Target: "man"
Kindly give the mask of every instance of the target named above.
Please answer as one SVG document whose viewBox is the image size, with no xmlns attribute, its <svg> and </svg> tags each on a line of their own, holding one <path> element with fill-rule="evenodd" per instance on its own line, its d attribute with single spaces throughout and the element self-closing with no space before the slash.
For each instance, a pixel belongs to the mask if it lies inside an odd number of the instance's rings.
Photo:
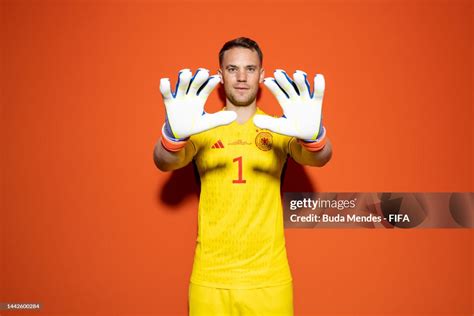
<svg viewBox="0 0 474 316">
<path fill-rule="evenodd" d="M 193 160 L 197 166 L 201 180 L 201 192 L 199 204 L 198 233 L 194 264 L 189 287 L 189 315 L 293 315 L 293 300 L 292 279 L 286 255 L 280 194 L 280 176 L 288 155 L 302 165 L 322 166 L 330 160 L 332 149 L 321 121 L 321 111 L 324 88 L 324 78 L 320 75 L 316 76 L 314 93 L 310 91 L 305 72 L 297 71 L 293 80 L 280 70 L 275 71 L 275 78 L 265 78 L 265 84 L 277 98 L 284 110 L 284 117 L 278 118 L 268 117 L 256 106 L 256 98 L 260 83 L 264 82 L 263 55 L 257 43 L 247 38 L 239 38 L 225 43 L 219 54 L 220 68 L 217 75 L 209 77 L 207 69 L 199 69 L 193 76 L 188 69 L 181 70 L 175 92 L 171 92 L 170 83 L 166 78 L 161 80 L 160 89 L 165 103 L 167 119 L 162 129 L 162 137 L 155 147 L 154 155 L 155 163 L 160 170 L 167 171 L 183 167 Z M 219 82 L 224 85 L 226 100 L 225 109 L 215 114 L 204 113 L 204 105 L 208 96 Z"/>
</svg>

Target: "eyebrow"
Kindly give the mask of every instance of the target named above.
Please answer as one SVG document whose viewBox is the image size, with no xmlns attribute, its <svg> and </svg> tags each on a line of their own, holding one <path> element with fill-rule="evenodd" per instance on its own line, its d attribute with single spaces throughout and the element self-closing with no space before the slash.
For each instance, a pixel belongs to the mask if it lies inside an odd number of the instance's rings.
<svg viewBox="0 0 474 316">
<path fill-rule="evenodd" d="M 226 69 L 231 68 L 240 68 L 236 65 L 230 64 L 225 67 Z M 249 68 L 252 67 L 256 68 L 259 66 L 252 64 L 244 66 L 245 68 Z"/>
</svg>

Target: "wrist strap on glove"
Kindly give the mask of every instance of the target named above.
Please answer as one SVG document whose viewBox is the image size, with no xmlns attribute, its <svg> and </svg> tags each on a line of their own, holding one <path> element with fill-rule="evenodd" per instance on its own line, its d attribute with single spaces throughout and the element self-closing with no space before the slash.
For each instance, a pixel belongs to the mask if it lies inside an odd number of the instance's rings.
<svg viewBox="0 0 474 316">
<path fill-rule="evenodd" d="M 322 150 L 326 144 L 326 129 L 322 126 L 322 131 L 318 137 L 315 141 L 307 141 L 298 139 L 298 142 L 307 150 L 312 152 L 316 152 Z"/>
<path fill-rule="evenodd" d="M 188 138 L 181 140 L 175 139 L 170 137 L 166 135 L 165 127 L 165 123 L 162 128 L 162 133 L 161 142 L 164 148 L 168 151 L 173 152 L 177 152 L 184 148 L 189 138 Z"/>
</svg>

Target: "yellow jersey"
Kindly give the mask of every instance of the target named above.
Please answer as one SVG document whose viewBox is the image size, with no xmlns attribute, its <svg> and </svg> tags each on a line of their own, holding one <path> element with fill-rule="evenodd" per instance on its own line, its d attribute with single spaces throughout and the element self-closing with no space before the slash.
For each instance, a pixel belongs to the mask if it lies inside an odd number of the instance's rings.
<svg viewBox="0 0 474 316">
<path fill-rule="evenodd" d="M 198 214 L 198 234 L 191 280 L 194 284 L 219 288 L 246 289 L 286 284 L 292 281 L 286 252 L 283 222 L 283 215 L 280 192 L 281 172 L 289 153 L 289 145 L 292 138 L 257 128 L 253 123 L 253 117 L 242 125 L 236 121 L 228 125 L 215 128 L 190 137 L 190 141 L 196 150 L 194 158 L 201 180 L 201 189 Z M 257 114 L 264 114 L 258 107 Z"/>
</svg>

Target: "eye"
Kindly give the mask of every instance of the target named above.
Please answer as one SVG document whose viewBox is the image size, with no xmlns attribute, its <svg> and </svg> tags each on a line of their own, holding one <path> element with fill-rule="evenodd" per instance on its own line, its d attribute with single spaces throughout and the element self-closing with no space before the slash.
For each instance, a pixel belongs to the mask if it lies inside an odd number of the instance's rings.
<svg viewBox="0 0 474 316">
<path fill-rule="evenodd" d="M 249 67 L 248 70 L 248 72 L 252 73 L 256 71 L 256 68 L 254 67 Z"/>
<path fill-rule="evenodd" d="M 231 67 L 227 69 L 229 71 L 227 72 L 234 73 L 237 71 L 237 68 L 233 67 Z"/>
</svg>

